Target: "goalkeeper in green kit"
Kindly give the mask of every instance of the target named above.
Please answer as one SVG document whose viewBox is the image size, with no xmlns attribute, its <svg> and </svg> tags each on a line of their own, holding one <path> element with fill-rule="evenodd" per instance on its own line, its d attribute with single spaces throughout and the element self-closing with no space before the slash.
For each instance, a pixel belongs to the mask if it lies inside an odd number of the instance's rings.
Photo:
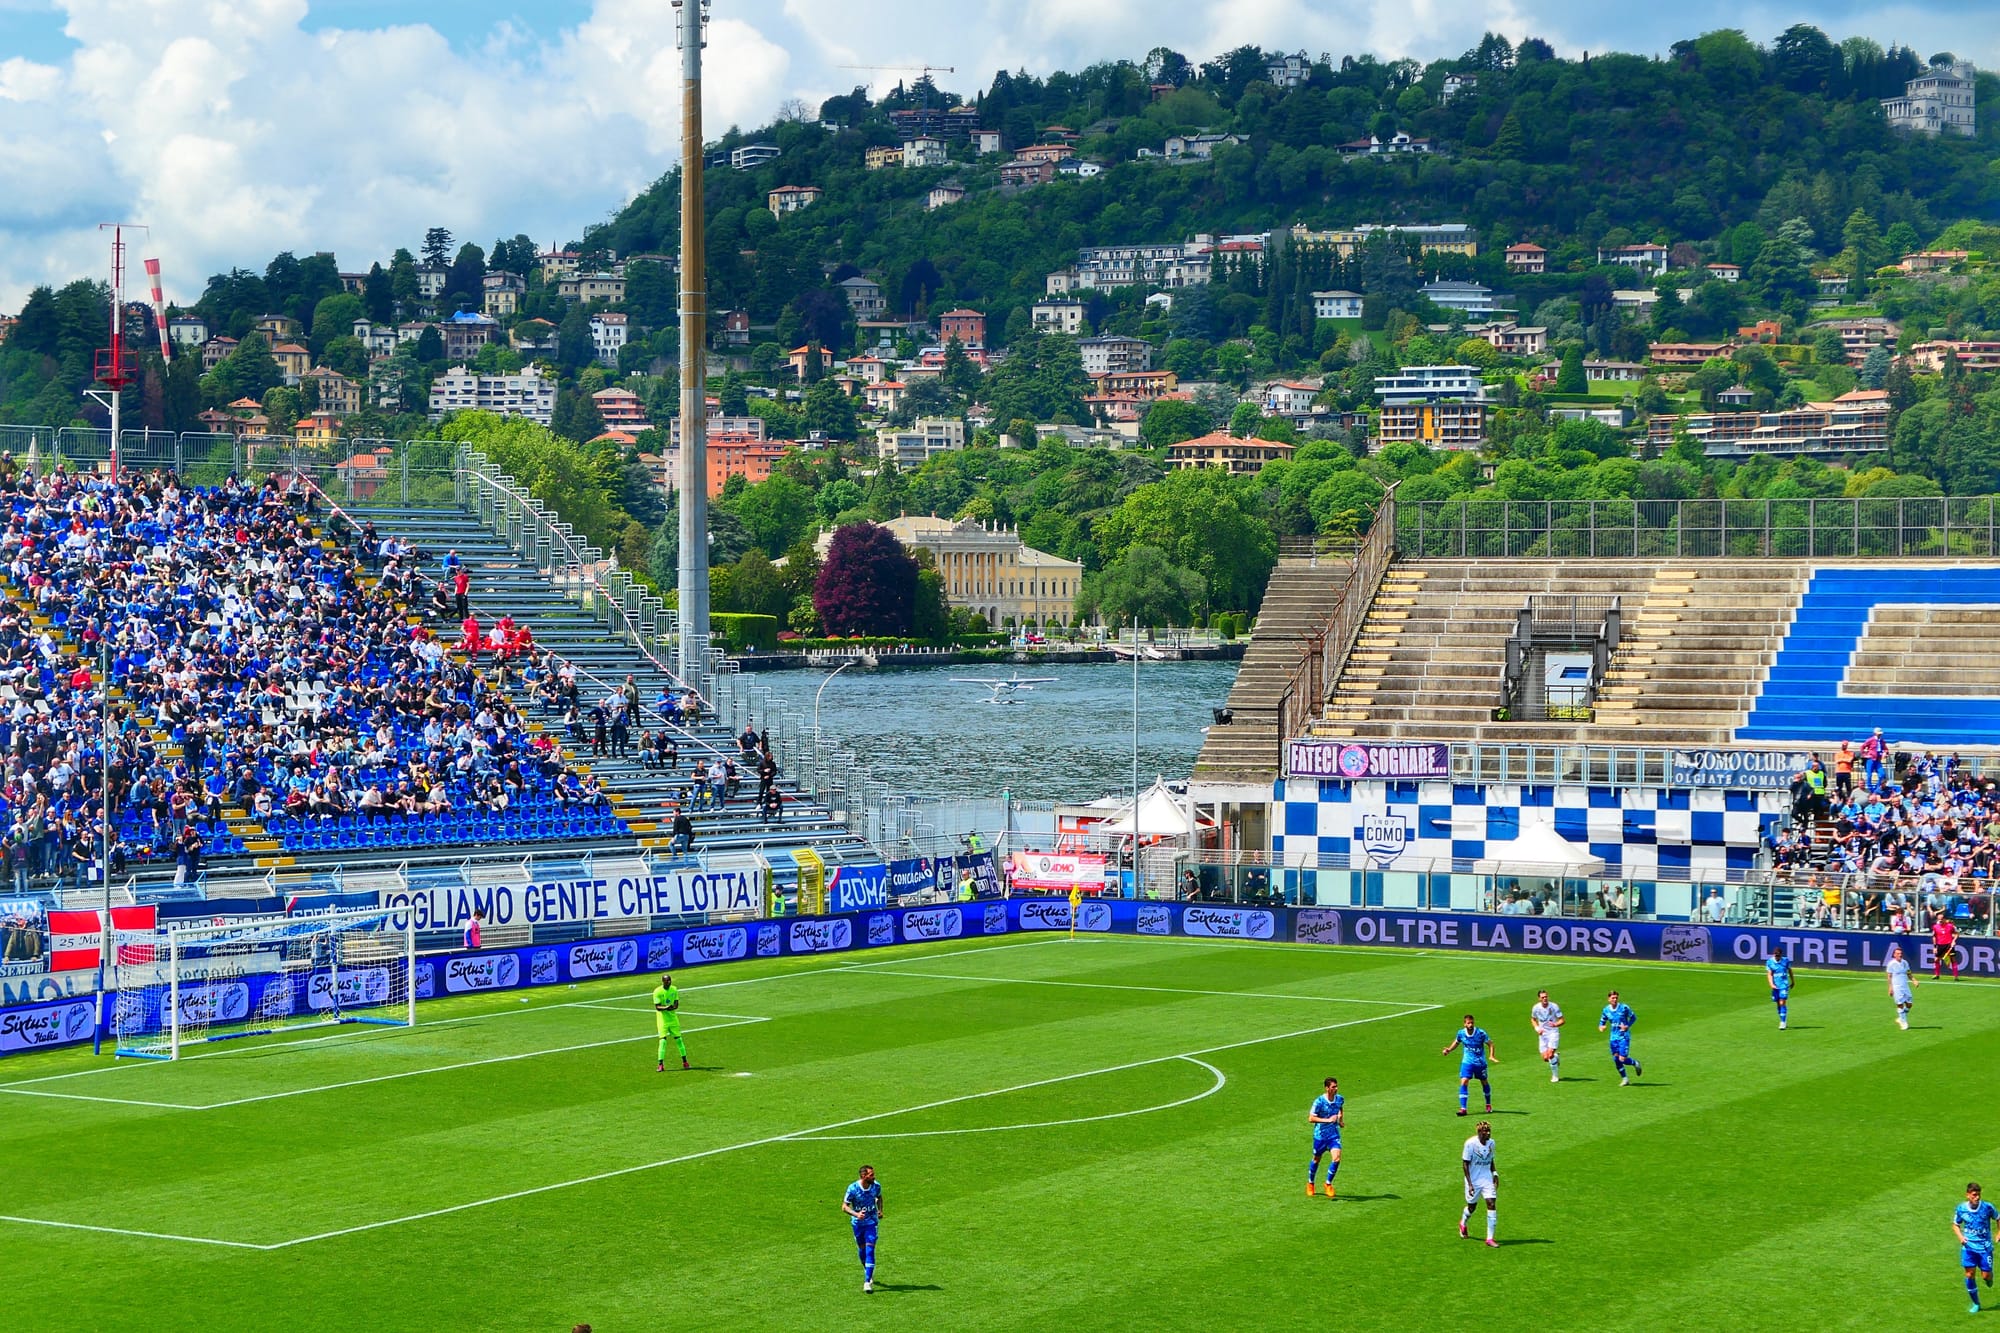
<svg viewBox="0 0 2000 1333">
<path fill-rule="evenodd" d="M 681 1034 L 679 1010 L 680 998 L 670 974 L 662 974 L 660 986 L 652 994 L 656 1017 L 658 1036 L 658 1061 L 656 1072 L 664 1072 L 669 1037 L 678 1049 L 683 1070 L 690 1069 L 686 1046 Z"/>
</svg>

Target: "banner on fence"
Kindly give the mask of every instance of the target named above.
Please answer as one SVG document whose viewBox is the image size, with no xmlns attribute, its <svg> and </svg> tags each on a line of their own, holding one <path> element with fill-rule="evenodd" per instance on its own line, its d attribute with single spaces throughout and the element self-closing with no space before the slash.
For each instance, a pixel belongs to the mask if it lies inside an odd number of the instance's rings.
<svg viewBox="0 0 2000 1333">
<path fill-rule="evenodd" d="M 48 913 L 50 971 L 58 972 L 94 969 L 100 961 L 103 947 L 101 915 L 99 911 L 52 911 Z M 157 907 L 152 905 L 111 908 L 111 923 L 114 931 L 151 931 L 157 928 Z"/>
<path fill-rule="evenodd" d="M 1757 750 L 1677 750 L 1672 751 L 1669 780 L 1675 787 L 1720 788 L 1739 790 L 1786 790 L 1793 777 L 1807 769 L 1811 756 L 1805 752 Z"/>
<path fill-rule="evenodd" d="M 570 877 L 533 880 L 525 884 L 419 885 L 383 892 L 381 906 L 395 913 L 398 928 L 408 918 L 418 930 L 461 930 L 476 911 L 487 928 L 624 920 L 647 917 L 737 912 L 756 916 L 764 912 L 765 871 L 760 867 L 726 870 L 679 870 L 611 877 Z"/>
<path fill-rule="evenodd" d="M 890 866 L 880 863 L 846 864 L 834 867 L 827 881 L 828 909 L 833 914 L 877 909 L 887 905 Z"/>
<path fill-rule="evenodd" d="M 1286 776 L 1356 780 L 1405 780 L 1448 779 L 1451 775 L 1451 750 L 1449 744 L 1416 742 L 1378 743 L 1291 738 L 1286 745 Z"/>
<path fill-rule="evenodd" d="M 95 998 L 86 998 L 0 1011 L 0 1054 L 8 1054 L 86 1041 L 91 1039 L 95 1012 Z"/>
<path fill-rule="evenodd" d="M 1257 908 L 1093 898 L 1081 904 L 1076 929 L 1099 933 L 1247 940 L 1280 939 L 1302 944 L 1528 954 L 1596 959 L 1758 965 L 1769 951 L 1807 968 L 1881 971 L 1891 947 L 1900 943 L 1915 970 L 1930 969 L 1935 953 L 1929 937 L 1683 922 L 1542 918 L 1350 908 Z M 417 998 L 545 986 L 754 957 L 832 954 L 899 943 L 1070 929 L 1067 897 L 1041 897 L 883 910 L 836 917 L 798 918 L 423 958 L 417 963 Z M 334 980 L 326 973 L 300 978 L 276 970 L 185 985 L 180 999 L 184 1018 L 216 1024 L 251 1021 L 331 1004 Z M 0 1055 L 91 1040 L 93 999 L 79 996 L 0 1009 Z M 391 993 L 386 968 L 344 970 L 339 1000 L 344 1009 L 382 1003 Z M 1961 973 L 2000 978 L 2000 940 L 1967 939 L 1955 950 Z M 122 1024 L 157 1023 L 160 989 L 113 997 Z"/>
<path fill-rule="evenodd" d="M 1011 882 L 1015 889 L 1067 891 L 1070 887 L 1081 887 L 1093 893 L 1103 889 L 1106 858 L 1102 854 L 1017 851 L 1011 855 Z M 980 873 L 975 865 L 975 877 Z"/>
<path fill-rule="evenodd" d="M 888 893 L 894 897 L 936 891 L 940 886 L 949 891 L 952 858 L 919 857 L 892 861 L 889 865 Z M 942 887 L 938 882 L 938 864 L 941 859 L 946 868 L 946 879 Z"/>
</svg>

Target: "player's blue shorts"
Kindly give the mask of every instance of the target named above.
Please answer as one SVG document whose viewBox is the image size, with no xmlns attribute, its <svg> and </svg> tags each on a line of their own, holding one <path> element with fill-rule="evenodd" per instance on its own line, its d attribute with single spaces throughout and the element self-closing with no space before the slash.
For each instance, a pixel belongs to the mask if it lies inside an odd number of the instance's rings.
<svg viewBox="0 0 2000 1333">
<path fill-rule="evenodd" d="M 1470 1079 L 1483 1080 L 1487 1078 L 1487 1067 L 1484 1061 L 1476 1062 L 1462 1061 L 1459 1075 L 1461 1079 Z"/>
<path fill-rule="evenodd" d="M 1789 997 L 1789 987 L 1774 987 L 1771 988 L 1771 997 L 1774 1002 L 1783 1003 L 1787 1002 Z"/>
<path fill-rule="evenodd" d="M 1982 1272 L 1991 1273 L 1993 1266 L 1993 1253 L 1991 1249 L 1978 1249 L 1971 1247 L 1961 1247 L 1961 1267 L 1977 1269 Z"/>
<path fill-rule="evenodd" d="M 1339 1150 L 1342 1146 L 1340 1133 L 1336 1131 L 1330 1134 L 1322 1133 L 1315 1133 L 1313 1140 L 1313 1151 L 1316 1155 L 1332 1150 Z"/>
<path fill-rule="evenodd" d="M 852 1218 L 851 1227 L 857 1242 L 867 1241 L 872 1242 L 876 1238 L 878 1223 L 877 1219 L 870 1219 Z"/>
<path fill-rule="evenodd" d="M 1612 1054 L 1624 1057 L 1629 1057 L 1631 1039 L 1629 1034 L 1612 1034 L 1609 1039 L 1609 1048 Z"/>
</svg>

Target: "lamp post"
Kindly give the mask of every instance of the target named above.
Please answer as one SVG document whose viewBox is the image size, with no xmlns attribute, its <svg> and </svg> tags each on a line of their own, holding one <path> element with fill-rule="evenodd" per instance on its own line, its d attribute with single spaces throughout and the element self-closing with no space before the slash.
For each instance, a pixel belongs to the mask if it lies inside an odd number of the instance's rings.
<svg viewBox="0 0 2000 1333">
<path fill-rule="evenodd" d="M 820 740 L 820 702 L 826 688 L 837 675 L 855 664 L 858 659 L 852 659 L 842 664 L 829 674 L 815 693 L 814 722 L 814 739 L 816 749 Z"/>
<path fill-rule="evenodd" d="M 1134 801 L 1132 815 L 1132 891 L 1135 898 L 1138 894 L 1138 862 L 1140 819 L 1139 735 L 1140 725 L 1140 659 L 1138 626 L 1135 618 L 1133 626 L 1132 765 L 1132 788 Z"/>
</svg>

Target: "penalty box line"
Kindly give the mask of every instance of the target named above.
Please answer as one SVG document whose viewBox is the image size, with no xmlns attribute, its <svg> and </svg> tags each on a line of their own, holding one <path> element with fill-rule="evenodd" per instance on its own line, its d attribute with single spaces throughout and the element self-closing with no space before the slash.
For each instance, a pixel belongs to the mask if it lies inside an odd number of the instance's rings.
<svg viewBox="0 0 2000 1333">
<path fill-rule="evenodd" d="M 206 1103 L 180 1103 L 50 1091 L 20 1087 L 0 1087 L 0 1093 L 53 1099 L 105 1103 L 184 1111 L 209 1111 L 465 1069 L 624 1044 L 657 1041 L 657 1034 L 641 1034 L 482 1058 Z M 768 1017 L 732 1015 L 693 1015 L 689 1017 L 718 1017 L 729 1021 L 687 1027 L 689 1033 L 712 1031 L 771 1021 Z"/>
<path fill-rule="evenodd" d="M 512 1016 L 533 1015 L 565 1008 L 622 1008 L 604 1001 L 643 999 L 651 994 L 650 990 L 603 997 L 599 1000 L 559 1001 L 525 1008 L 513 1007 L 424 1021 L 414 1026 L 363 1033 L 340 1031 L 318 1036 L 262 1043 L 249 1047 L 183 1054 L 179 1062 L 224 1058 L 242 1058 L 275 1050 L 287 1050 L 334 1041 L 349 1042 L 390 1040 L 443 1027 Z M 816 976 L 902 962 L 903 958 L 892 958 L 877 964 L 840 959 L 821 966 L 754 977 L 686 986 L 681 989 L 692 992 Z M 160 1067 L 156 1061 L 129 1061 L 0 1083 L 0 1092 L 16 1091 L 32 1085 L 131 1070 Z M 935 956 L 953 956 L 1054 943 L 1054 937 L 934 952 Z M 76 1100 L 99 1100 L 172 1109 L 193 1109 L 177 1103 L 151 1102 L 140 1099 L 80 1098 Z M 715 1014 L 719 1017 L 750 1017 Z"/>
<path fill-rule="evenodd" d="M 1199 1057 L 1435 1011 L 1440 1005 L 1420 1005 L 1390 1013 L 1377 1014 L 1034 1080 L 1005 1087 L 964 1094 L 647 1162 L 513 1191 L 440 1208 L 269 1243 L 250 1242 L 2 1215 L 1 1222 L 268 1252 L 419 1222 L 710 1158 L 787 1142 L 811 1142 L 815 1135 L 829 1135 L 848 1128 L 963 1103 L 1177 1061 L 1204 1063 Z"/>
</svg>

